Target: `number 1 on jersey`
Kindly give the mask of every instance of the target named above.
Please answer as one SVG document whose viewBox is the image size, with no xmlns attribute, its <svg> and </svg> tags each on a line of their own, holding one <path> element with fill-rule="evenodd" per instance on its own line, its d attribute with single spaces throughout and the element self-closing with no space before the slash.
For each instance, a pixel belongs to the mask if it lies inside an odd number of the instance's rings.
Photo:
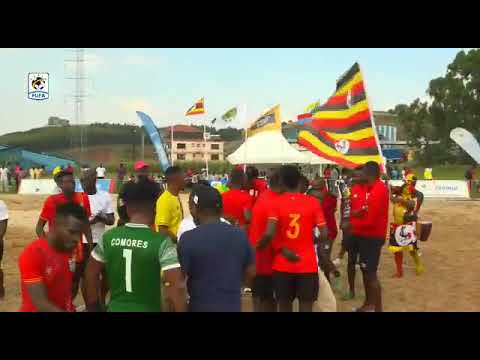
<svg viewBox="0 0 480 360">
<path fill-rule="evenodd" d="M 127 292 L 131 293 L 132 291 L 131 273 L 132 255 L 132 250 L 130 249 L 123 249 L 123 256 L 126 260 L 125 277 L 125 287 Z"/>
</svg>

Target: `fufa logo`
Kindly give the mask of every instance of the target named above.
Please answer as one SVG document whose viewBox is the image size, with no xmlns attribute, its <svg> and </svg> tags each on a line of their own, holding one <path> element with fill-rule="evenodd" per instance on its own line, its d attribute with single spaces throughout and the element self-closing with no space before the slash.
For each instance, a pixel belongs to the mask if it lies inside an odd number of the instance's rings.
<svg viewBox="0 0 480 360">
<path fill-rule="evenodd" d="M 43 100 L 47 100 L 49 97 L 49 73 L 28 73 L 28 99 L 39 101 Z"/>
</svg>

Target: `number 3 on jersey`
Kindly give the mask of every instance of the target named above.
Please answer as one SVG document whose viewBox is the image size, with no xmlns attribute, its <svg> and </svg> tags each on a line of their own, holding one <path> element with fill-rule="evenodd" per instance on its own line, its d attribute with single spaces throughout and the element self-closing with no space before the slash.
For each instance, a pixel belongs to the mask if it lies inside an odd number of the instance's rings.
<svg viewBox="0 0 480 360">
<path fill-rule="evenodd" d="M 132 250 L 130 249 L 123 249 L 123 256 L 126 260 L 125 277 L 125 286 L 126 292 L 127 292 L 131 293 L 132 291 L 131 270 L 132 258 Z"/>
<path fill-rule="evenodd" d="M 286 233 L 286 234 L 289 239 L 297 239 L 299 235 L 300 231 L 300 223 L 299 225 L 298 221 L 300 218 L 300 214 L 289 214 L 291 221 L 289 224 L 289 228 Z"/>
</svg>

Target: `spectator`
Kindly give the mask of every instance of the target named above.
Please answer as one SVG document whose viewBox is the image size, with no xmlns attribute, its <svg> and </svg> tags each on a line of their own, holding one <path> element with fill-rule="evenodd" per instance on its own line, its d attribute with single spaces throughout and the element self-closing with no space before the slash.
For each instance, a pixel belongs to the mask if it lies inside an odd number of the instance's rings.
<svg viewBox="0 0 480 360">
<path fill-rule="evenodd" d="M 183 218 L 184 217 L 182 205 L 178 194 L 185 188 L 185 183 L 184 174 L 180 167 L 173 166 L 168 168 L 165 173 L 167 182 L 167 188 L 160 196 L 157 201 L 155 223 L 157 231 L 169 237 L 175 244 L 177 241 L 176 234 L 178 233 L 178 229 Z"/>
<path fill-rule="evenodd" d="M 117 192 L 121 187 L 124 181 L 127 174 L 127 170 L 123 163 L 120 163 L 119 167 L 117 170 Z"/>
<path fill-rule="evenodd" d="M 119 168 L 117 170 L 117 179 L 119 183 L 123 182 L 127 173 L 127 169 L 125 168 L 123 163 L 120 163 Z"/>
<path fill-rule="evenodd" d="M 14 177 L 15 173 L 15 168 L 13 164 L 7 163 L 8 170 L 8 181 L 10 186 L 14 185 L 13 184 Z"/>
<path fill-rule="evenodd" d="M 268 185 L 266 180 L 259 178 L 259 172 L 257 168 L 253 166 L 248 166 L 246 170 L 247 181 L 246 184 L 246 188 L 249 192 L 249 194 L 253 197 L 254 201 L 264 192 L 268 189 Z"/>
<path fill-rule="evenodd" d="M 465 174 L 465 178 L 468 182 L 470 194 L 472 191 L 473 187 L 473 183 L 475 179 L 476 171 L 476 165 L 472 165 L 466 172 Z"/>
<path fill-rule="evenodd" d="M 136 182 L 151 181 L 149 174 L 150 169 L 149 165 L 142 160 L 138 160 L 134 165 L 135 176 L 134 174 L 130 174 L 129 182 Z M 122 226 L 129 222 L 130 219 L 127 213 L 126 206 L 124 199 L 124 190 L 128 182 L 122 188 L 119 193 L 117 200 L 117 211 L 119 218 L 116 226 Z M 156 185 L 158 188 L 159 192 L 162 192 L 160 187 L 157 183 Z"/>
<path fill-rule="evenodd" d="M 21 179 L 23 174 L 23 171 L 18 162 L 15 167 L 15 180 L 16 192 L 18 192 L 20 184 Z"/>
<path fill-rule="evenodd" d="M 427 180 L 433 180 L 433 169 L 431 168 L 425 168 L 424 175 L 424 179 Z"/>
<path fill-rule="evenodd" d="M 35 179 L 35 168 L 31 167 L 29 170 L 30 179 Z"/>
<path fill-rule="evenodd" d="M 9 170 L 7 166 L 5 165 L 0 168 L 0 192 L 8 192 L 9 190 L 9 184 L 8 180 L 9 176 Z"/>
<path fill-rule="evenodd" d="M 97 177 L 97 179 L 105 179 L 106 172 L 106 168 L 102 165 L 104 164 L 100 164 L 96 169 Z"/>
<path fill-rule="evenodd" d="M 190 196 L 189 205 L 194 222 L 200 226 L 183 234 L 178 245 L 178 255 L 182 269 L 187 278 L 187 286 L 190 297 L 189 311 L 194 312 L 241 312 L 241 292 L 242 282 L 249 287 L 255 275 L 255 256 L 244 231 L 220 221 L 222 210 L 222 199 L 218 191 L 208 186 L 197 185 L 193 190 Z"/>
<path fill-rule="evenodd" d="M 391 179 L 393 180 L 397 180 L 399 177 L 399 172 L 397 167 L 393 167 L 391 171 Z"/>
<path fill-rule="evenodd" d="M 8 224 L 8 209 L 6 205 L 3 201 L 0 200 L 0 299 L 4 298 L 5 293 L 4 288 L 4 278 L 2 269 L 1 264 L 3 256 L 4 244 L 4 237 L 6 233 Z"/>
<path fill-rule="evenodd" d="M 339 172 L 337 167 L 335 166 L 333 166 L 331 172 L 331 174 L 328 186 L 328 190 L 336 197 L 338 197 L 338 192 L 336 184 L 338 179 L 339 179 Z"/>
</svg>

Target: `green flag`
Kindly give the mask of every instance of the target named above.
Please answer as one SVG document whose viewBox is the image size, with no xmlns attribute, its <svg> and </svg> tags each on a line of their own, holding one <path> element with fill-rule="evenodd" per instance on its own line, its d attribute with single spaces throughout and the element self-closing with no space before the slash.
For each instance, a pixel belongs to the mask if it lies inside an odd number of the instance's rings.
<svg viewBox="0 0 480 360">
<path fill-rule="evenodd" d="M 221 117 L 223 121 L 227 122 L 231 122 L 236 118 L 237 114 L 237 107 L 234 107 L 228 111 Z"/>
</svg>

